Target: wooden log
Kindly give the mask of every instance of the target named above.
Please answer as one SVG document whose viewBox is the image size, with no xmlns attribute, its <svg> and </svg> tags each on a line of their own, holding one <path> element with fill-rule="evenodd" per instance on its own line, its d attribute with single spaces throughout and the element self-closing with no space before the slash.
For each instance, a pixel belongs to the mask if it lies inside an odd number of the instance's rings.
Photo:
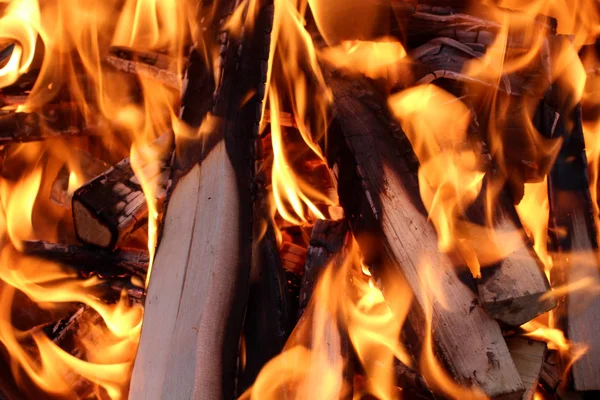
<svg viewBox="0 0 600 400">
<path fill-rule="evenodd" d="M 561 248 L 561 255 L 554 267 L 560 269 L 555 276 L 555 285 L 568 285 L 570 289 L 563 306 L 558 312 L 566 329 L 566 335 L 570 341 L 588 347 L 587 352 L 572 365 L 571 370 L 573 388 L 578 391 L 600 390 L 600 341 L 597 333 L 600 329 L 600 298 L 595 291 L 600 285 L 600 264 L 598 260 L 597 245 L 591 241 L 590 230 L 594 229 L 589 217 L 589 202 L 582 198 L 581 194 L 565 191 L 555 191 L 552 196 L 552 205 L 553 215 L 557 225 L 567 230 L 570 243 Z M 582 283 L 586 285 L 591 291 L 581 288 Z"/>
<path fill-rule="evenodd" d="M 102 174 L 82 186 L 74 192 L 72 199 L 72 211 L 75 230 L 78 239 L 86 243 L 110 250 L 118 246 L 134 231 L 145 223 L 148 211 L 146 199 L 139 179 L 135 174 L 128 157 Z M 149 173 L 144 173 L 151 184 L 160 189 L 154 194 L 159 202 L 163 200 L 166 194 L 170 175 L 170 171 L 164 160 L 158 160 L 143 167 Z M 156 146 L 170 147 L 171 134 L 162 135 L 155 143 Z"/>
<path fill-rule="evenodd" d="M 326 78 L 334 96 L 335 120 L 340 135 L 339 172 L 340 200 L 351 220 L 360 244 L 361 233 L 370 231 L 383 235 L 381 254 L 390 258 L 412 288 L 415 298 L 416 312 L 410 313 L 409 319 L 417 337 L 425 338 L 424 308 L 432 304 L 433 341 L 437 352 L 457 383 L 466 387 L 481 390 L 493 398 L 519 399 L 524 391 L 524 386 L 511 358 L 498 325 L 477 303 L 475 296 L 459 279 L 449 258 L 438 251 L 436 234 L 420 207 L 419 193 L 409 191 L 410 186 L 400 178 L 410 169 L 397 149 L 404 147 L 395 142 L 393 134 L 404 135 L 391 119 L 385 117 L 385 110 L 372 111 L 365 105 L 371 100 L 376 104 L 383 103 L 363 81 L 341 79 L 333 74 L 327 74 Z M 419 271 L 423 256 L 427 258 L 439 285 L 434 296 L 425 289 L 430 285 Z M 378 251 L 361 245 L 367 261 Z M 447 305 L 443 306 L 436 298 L 443 298 Z M 356 193 L 365 193 L 359 197 Z"/>
<path fill-rule="evenodd" d="M 347 239 L 348 229 L 347 222 L 344 220 L 337 221 L 327 220 L 318 220 L 313 228 L 311 235 L 310 245 L 307 252 L 306 261 L 303 268 L 300 290 L 298 315 L 299 320 L 308 305 L 321 274 L 324 270 L 341 251 Z"/>
<path fill-rule="evenodd" d="M 104 277 L 130 275 L 135 275 L 144 279 L 148 270 L 149 256 L 148 251 L 135 249 L 121 249 L 114 252 L 88 248 L 76 245 L 71 245 L 38 241 L 22 241 L 23 253 L 44 259 L 59 262 L 70 266 L 75 269 L 84 276 L 97 275 Z"/>
<path fill-rule="evenodd" d="M 533 400 L 535 395 L 547 348 L 546 343 L 529 339 L 524 337 L 512 337 L 505 339 L 513 360 L 525 386 L 526 390 L 522 398 L 524 400 Z"/>
<path fill-rule="evenodd" d="M 569 111 L 568 106 L 561 105 L 561 114 L 553 134 L 564 139 L 562 147 L 550 174 L 548 184 L 549 192 L 551 236 L 557 254 L 552 272 L 552 282 L 555 287 L 567 285 L 568 291 L 564 303 L 557 311 L 561 325 L 570 341 L 588 346 L 588 351 L 571 366 L 572 383 L 575 390 L 580 391 L 600 390 L 600 342 L 597 333 L 600 329 L 600 298 L 594 291 L 600 284 L 597 235 L 593 214 L 587 170 L 587 162 L 583 132 L 581 108 L 577 105 Z"/>
<path fill-rule="evenodd" d="M 101 174 L 109 168 L 109 165 L 103 161 L 94 157 L 90 153 L 76 148 L 73 153 L 79 167 L 78 174 L 78 180 L 86 182 Z M 70 188 L 71 172 L 65 165 L 58 173 L 56 178 L 52 186 L 50 199 L 56 204 L 66 208 L 71 208 L 73 192 L 74 188 Z"/>
<path fill-rule="evenodd" d="M 137 75 L 142 78 L 154 80 L 163 84 L 172 89 L 179 90 L 181 86 L 181 75 L 177 70 L 176 62 L 164 54 L 151 52 L 142 52 L 117 46 L 110 48 L 110 53 L 104 60 L 114 67 L 119 70 Z"/>
<path fill-rule="evenodd" d="M 268 191 L 264 183 L 268 181 L 267 169 L 263 167 L 265 159 L 257 160 L 255 169 L 256 195 L 253 211 L 253 222 L 254 238 L 249 292 L 243 331 L 243 345 L 240 351 L 244 354 L 240 358 L 237 393 L 238 397 L 248 389 L 255 382 L 256 378 L 266 363 L 281 352 L 290 334 L 294 328 L 296 320 L 297 301 L 291 294 L 286 272 L 283 267 L 276 239 L 274 223 L 270 212 L 272 208 Z M 264 154 L 261 150 L 258 154 Z"/>
<path fill-rule="evenodd" d="M 0 145 L 4 145 L 14 143 L 19 143 L 69 137 L 95 134 L 96 130 L 95 126 L 86 125 L 77 107 L 74 103 L 59 103 L 61 104 L 49 105 L 40 111 L 34 112 L 10 112 L 0 115 Z"/>
<path fill-rule="evenodd" d="M 499 214 L 496 218 L 494 229 L 500 234 L 510 234 L 518 238 L 518 242 L 512 244 L 513 248 L 511 253 L 507 255 L 495 265 L 482 268 L 482 277 L 477 283 L 479 301 L 484 310 L 495 319 L 509 326 L 518 326 L 556 307 L 556 299 L 549 295 L 550 286 L 542 265 L 528 242 L 518 221 L 511 203 L 500 201 Z M 500 247 L 503 243 L 495 243 Z"/>
<path fill-rule="evenodd" d="M 229 38 L 226 43 L 222 77 L 214 99 L 213 115 L 217 118 L 215 125 L 198 139 L 181 140 L 177 143 L 173 189 L 166 208 L 163 229 L 150 280 L 140 342 L 131 383 L 129 399 L 199 399 L 234 398 L 238 348 L 249 281 L 252 244 L 252 213 L 251 182 L 253 177 L 251 150 L 257 137 L 266 77 L 266 67 L 273 16 L 272 3 L 259 4 L 253 31 L 238 38 Z M 183 107 L 182 118 L 190 124 L 197 127 L 212 105 L 214 88 L 212 74 L 200 55 L 196 54 L 189 62 L 187 73 L 187 88 L 182 101 Z M 198 26 L 198 31 L 216 37 L 218 26 Z M 234 4 L 228 2 L 216 10 L 217 16 L 230 12 Z M 248 100 L 247 93 L 257 94 Z"/>
</svg>

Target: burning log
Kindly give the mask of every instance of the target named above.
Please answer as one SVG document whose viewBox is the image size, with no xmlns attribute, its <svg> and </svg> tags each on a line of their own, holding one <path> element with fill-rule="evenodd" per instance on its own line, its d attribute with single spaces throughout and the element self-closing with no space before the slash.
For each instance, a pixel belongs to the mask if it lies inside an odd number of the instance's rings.
<svg viewBox="0 0 600 400">
<path fill-rule="evenodd" d="M 175 398 L 232 398 L 235 391 L 235 377 L 238 349 L 249 282 L 252 244 L 252 209 L 251 186 L 253 175 L 251 153 L 257 134 L 262 105 L 273 13 L 272 2 L 258 7 L 253 32 L 246 32 L 242 39 L 228 38 L 225 49 L 222 77 L 216 95 L 210 129 L 197 140 L 183 140 L 177 143 L 172 192 L 166 208 L 162 237 L 159 243 L 148 290 L 143 327 L 130 390 L 130 399 Z M 183 100 L 182 119 L 197 127 L 212 105 L 212 75 L 199 54 L 195 54 L 190 60 L 187 72 L 188 85 Z M 200 27 L 198 31 L 213 35 L 219 27 Z M 246 101 L 248 92 L 257 94 Z M 233 7 L 232 1 L 222 7 Z"/>
<path fill-rule="evenodd" d="M 153 52 L 142 52 L 120 47 L 112 47 L 110 53 L 105 59 L 108 63 L 120 70 L 162 83 L 166 86 L 179 91 L 181 85 L 181 78 L 176 69 L 176 63 L 166 55 Z"/>
<path fill-rule="evenodd" d="M 147 272 L 149 260 L 149 255 L 147 251 L 134 249 L 121 249 L 114 252 L 110 252 L 96 249 L 90 249 L 81 246 L 53 243 L 41 241 L 23 241 L 23 252 L 26 254 L 68 265 L 76 269 L 84 276 L 88 276 L 92 274 L 96 274 L 102 277 L 121 275 L 135 275 L 143 279 L 145 278 Z"/>
<path fill-rule="evenodd" d="M 553 240 L 559 255 L 555 261 L 552 277 L 554 286 L 566 285 L 567 293 L 565 301 L 558 312 L 565 327 L 566 336 L 573 342 L 583 344 L 589 348 L 571 367 L 572 382 L 575 390 L 579 391 L 600 390 L 600 342 L 597 333 L 600 328 L 600 297 L 585 289 L 597 288 L 600 284 L 597 236 L 592 212 L 587 171 L 587 162 L 582 127 L 581 110 L 578 105 L 571 113 L 563 115 L 559 121 L 556 135 L 564 137 L 564 143 L 549 177 L 549 196 L 552 232 L 555 232 Z M 572 121 L 572 130 L 567 132 L 568 120 Z"/>
<path fill-rule="evenodd" d="M 483 390 L 490 398 L 521 398 L 524 391 L 523 384 L 508 351 L 499 327 L 477 304 L 477 300 L 468 287 L 460 281 L 448 257 L 439 253 L 434 229 L 417 206 L 420 202 L 418 192 L 412 194 L 398 175 L 410 170 L 401 156 L 393 150 L 398 148 L 392 136 L 394 132 L 398 135 L 404 135 L 395 124 L 384 116 L 383 107 L 377 112 L 371 111 L 362 101 L 366 98 L 380 104 L 373 92 L 355 80 L 344 80 L 332 74 L 326 77 L 335 99 L 336 122 L 339 128 L 342 142 L 338 161 L 340 174 L 340 199 L 358 234 L 372 230 L 383 233 L 383 252 L 393 259 L 413 291 L 417 310 L 408 317 L 417 337 L 425 338 L 423 313 L 428 304 L 432 304 L 433 340 L 436 348 L 455 380 L 462 385 Z M 437 294 L 448 303 L 445 307 L 430 298 L 425 289 L 428 284 L 418 270 L 423 257 L 427 257 L 441 285 Z M 359 192 L 365 193 L 361 200 L 356 197 Z"/>
<path fill-rule="evenodd" d="M 82 181 L 86 182 L 101 174 L 109 168 L 109 165 L 103 161 L 96 158 L 87 152 L 82 150 L 75 150 L 74 153 L 75 157 L 78 161 L 80 168 L 80 173 L 84 176 L 78 177 Z M 65 165 L 59 172 L 52 186 L 51 195 L 51 200 L 55 203 L 65 208 L 70 208 L 72 203 L 72 193 L 69 192 L 69 187 L 72 171 L 71 173 Z"/>
<path fill-rule="evenodd" d="M 523 337 L 513 337 L 505 339 L 513 360 L 525 386 L 526 390 L 522 398 L 524 400 L 533 400 L 535 394 L 546 353 L 547 346 L 546 343 L 533 340 Z"/>
<path fill-rule="evenodd" d="M 477 285 L 480 304 L 487 313 L 495 319 L 510 326 L 518 326 L 556 307 L 556 299 L 548 295 L 549 289 L 549 283 L 543 271 L 543 267 L 522 233 L 519 242 L 515 247 L 512 253 L 503 258 L 497 265 L 482 268 L 482 276 Z M 495 229 L 500 233 L 507 232 L 522 232 L 522 227 L 517 222 L 516 214 L 507 212 L 507 207 L 499 211 L 503 214 L 496 219 Z"/>
<path fill-rule="evenodd" d="M 102 174 L 77 189 L 73 195 L 72 202 L 73 219 L 77 238 L 83 242 L 110 250 L 120 245 L 131 233 L 144 224 L 147 217 L 148 209 L 147 202 L 139 178 L 135 175 L 129 158 L 126 158 Z M 168 167 L 163 163 L 156 165 L 152 163 L 144 167 L 148 180 L 152 182 L 158 190 L 155 195 L 158 200 L 162 201 L 166 194 L 170 172 Z M 162 136 L 154 143 L 158 146 L 167 145 L 171 138 L 170 133 Z"/>
<path fill-rule="evenodd" d="M 296 321 L 296 302 L 291 293 L 288 281 L 286 277 L 287 272 L 282 265 L 283 260 L 280 256 L 271 215 L 268 193 L 264 185 L 259 183 L 267 181 L 265 169 L 259 167 L 255 169 L 256 179 L 256 198 L 253 211 L 253 220 L 254 239 L 248 301 L 244 322 L 242 356 L 245 361 L 240 367 L 237 392 L 239 396 L 252 385 L 264 365 L 282 351 L 286 341 L 293 329 Z"/>
<path fill-rule="evenodd" d="M 92 134 L 95 132 L 95 128 L 91 126 L 86 126 L 76 105 L 72 103 L 62 103 L 57 105 L 48 107 L 38 112 L 10 112 L 6 114 L 0 115 L 0 145 L 45 140 L 56 138 L 65 138 Z"/>
<path fill-rule="evenodd" d="M 304 265 L 300 290 L 298 314 L 298 319 L 301 318 L 308 305 L 319 278 L 324 269 L 328 266 L 342 249 L 347 238 L 348 228 L 346 220 L 337 221 L 325 220 L 318 220 L 313 228 L 311 236 L 310 245 L 307 252 L 306 261 Z"/>
</svg>

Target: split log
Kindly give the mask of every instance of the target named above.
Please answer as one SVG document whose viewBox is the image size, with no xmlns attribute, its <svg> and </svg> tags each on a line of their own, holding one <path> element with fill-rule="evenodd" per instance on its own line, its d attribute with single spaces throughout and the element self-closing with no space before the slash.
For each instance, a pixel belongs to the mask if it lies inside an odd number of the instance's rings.
<svg viewBox="0 0 600 400">
<path fill-rule="evenodd" d="M 142 52 L 120 47 L 112 47 L 109 55 L 105 58 L 106 62 L 119 70 L 138 75 L 143 78 L 157 81 L 172 89 L 179 90 L 181 86 L 181 76 L 177 70 L 177 62 L 166 55 L 160 53 L 150 52 Z"/>
<path fill-rule="evenodd" d="M 75 191 L 72 198 L 72 209 L 75 232 L 80 241 L 110 250 L 118 246 L 134 231 L 145 223 L 148 211 L 146 199 L 139 179 L 135 174 L 128 157 L 102 174 L 85 184 Z M 163 200 L 166 194 L 169 179 L 170 171 L 165 162 L 158 160 L 142 168 L 150 172 L 144 174 L 152 185 L 158 189 L 155 195 L 159 202 Z M 171 134 L 162 135 L 155 143 L 156 146 L 170 147 Z"/>
<path fill-rule="evenodd" d="M 70 266 L 75 269 L 84 276 L 89 276 L 93 274 L 103 277 L 130 275 L 135 275 L 143 279 L 145 278 L 148 267 L 149 257 L 148 251 L 135 249 L 121 249 L 114 252 L 110 252 L 96 249 L 90 249 L 80 246 L 46 242 L 42 241 L 23 241 L 23 253 L 44 259 L 59 262 Z"/>
<path fill-rule="evenodd" d="M 139 347 L 133 373 L 129 398 L 134 400 L 167 398 L 188 399 L 230 399 L 234 396 L 237 355 L 249 282 L 252 244 L 252 209 L 251 186 L 253 174 L 251 150 L 257 137 L 263 97 L 273 13 L 272 3 L 259 4 L 253 31 L 244 33 L 241 39 L 227 38 L 222 76 L 216 92 L 213 111 L 215 126 L 197 139 L 183 139 L 177 143 L 173 187 L 166 209 L 163 228 L 151 274 Z M 200 55 L 196 54 L 190 60 L 187 72 L 187 88 L 182 101 L 182 119 L 197 127 L 212 105 L 214 88 L 212 74 Z M 199 26 L 197 31 L 216 36 L 219 26 Z M 234 2 L 227 2 L 215 14 L 222 15 L 231 11 Z M 256 94 L 246 101 L 248 93 Z"/>
<path fill-rule="evenodd" d="M 253 222 L 254 238 L 249 292 L 243 331 L 243 344 L 240 350 L 243 354 L 240 358 L 237 392 L 238 396 L 245 392 L 251 386 L 266 363 L 281 352 L 290 334 L 294 328 L 296 317 L 297 302 L 290 289 L 280 254 L 277 243 L 272 217 L 270 213 L 271 206 L 267 189 L 263 183 L 267 181 L 266 170 L 263 166 L 264 159 L 258 161 L 255 168 L 256 196 L 253 211 Z"/>
<path fill-rule="evenodd" d="M 562 321 L 566 326 L 566 334 L 570 341 L 587 346 L 587 352 L 571 366 L 571 372 L 574 389 L 578 391 L 600 390 L 600 341 L 597 334 L 600 329 L 600 298 L 597 294 L 597 289 L 600 285 L 600 263 L 598 259 L 597 246 L 591 239 L 590 230 L 594 229 L 589 217 L 589 203 L 581 198 L 582 196 L 576 192 L 561 191 L 553 193 L 552 211 L 558 227 L 566 228 L 568 235 L 568 246 L 564 241 L 561 250 L 561 255 L 554 267 L 561 269 L 555 274 L 556 280 L 554 285 L 568 285 L 569 291 L 564 304 L 559 313 L 562 317 Z"/>
<path fill-rule="evenodd" d="M 298 314 L 298 319 L 301 318 L 308 305 L 319 278 L 324 269 L 328 266 L 342 249 L 347 239 L 348 229 L 347 222 L 344 220 L 337 221 L 325 220 L 318 220 L 313 228 L 311 236 L 310 245 L 307 252 L 306 261 L 303 268 L 300 290 Z"/>
<path fill-rule="evenodd" d="M 79 149 L 74 150 L 74 156 L 79 165 L 79 173 L 78 177 L 81 181 L 86 182 L 101 174 L 109 168 L 109 165 L 103 161 L 96 158 L 87 152 Z M 72 203 L 72 195 L 74 194 L 69 191 L 70 175 L 72 172 L 65 165 L 59 172 L 52 186 L 51 193 L 51 200 L 56 204 L 66 208 L 70 208 Z"/>
<path fill-rule="evenodd" d="M 415 296 L 415 312 L 410 313 L 409 320 L 418 337 L 425 338 L 424 306 L 432 305 L 433 339 L 436 350 L 456 382 L 467 387 L 480 389 L 492 398 L 520 399 L 524 391 L 524 386 L 511 358 L 497 323 L 480 308 L 474 295 L 459 279 L 449 258 L 438 251 L 436 234 L 419 205 L 420 201 L 418 192 L 411 192 L 401 178 L 405 171 L 411 170 L 397 150 L 400 146 L 394 141 L 393 134 L 403 135 L 399 127 L 390 119 L 384 116 L 385 110 L 372 111 L 362 102 L 365 98 L 373 100 L 375 104 L 384 104 L 365 83 L 356 79 L 347 81 L 328 73 L 326 78 L 334 96 L 336 125 L 339 129 L 340 151 L 338 160 L 340 177 L 340 199 L 345 210 L 349 214 L 360 243 L 361 232 L 373 231 L 382 234 L 383 240 L 381 253 L 391 258 L 412 289 Z M 448 304 L 444 307 L 425 289 L 430 285 L 418 271 L 426 256 L 440 285 L 436 295 L 444 299 Z M 360 245 L 367 260 L 372 257 L 367 246 Z M 365 193 L 359 197 L 356 193 Z"/>
<path fill-rule="evenodd" d="M 568 293 L 563 305 L 558 311 L 559 319 L 570 341 L 588 346 L 588 351 L 571 366 L 572 386 L 578 391 L 600 390 L 600 341 L 597 333 L 600 329 L 600 297 L 594 292 L 600 285 L 600 262 L 598 258 L 597 234 L 593 215 L 587 171 L 587 161 L 583 133 L 581 108 L 577 105 L 574 110 L 562 112 L 554 134 L 564 139 L 563 145 L 551 172 L 549 179 L 550 222 L 554 247 L 558 253 L 552 272 L 553 286 L 562 286 L 567 285 Z"/>
<path fill-rule="evenodd" d="M 529 339 L 525 337 L 513 337 L 505 339 L 516 367 L 521 377 L 526 389 L 522 399 L 525 400 L 533 400 L 534 398 L 546 352 L 547 347 L 546 343 Z"/>
</svg>

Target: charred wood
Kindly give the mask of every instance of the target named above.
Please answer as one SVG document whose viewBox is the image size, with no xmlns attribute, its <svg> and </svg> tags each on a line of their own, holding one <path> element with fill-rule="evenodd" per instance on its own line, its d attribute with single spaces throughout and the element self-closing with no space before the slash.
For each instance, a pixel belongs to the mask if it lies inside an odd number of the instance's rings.
<svg viewBox="0 0 600 400">
<path fill-rule="evenodd" d="M 588 351 L 571 366 L 572 385 L 576 391 L 600 390 L 600 342 L 596 333 L 600 328 L 600 297 L 576 286 L 586 283 L 588 287 L 597 287 L 600 283 L 597 235 L 590 197 L 581 110 L 580 106 L 576 106 L 572 111 L 564 110 L 553 134 L 564 139 L 562 147 L 549 177 L 550 224 L 553 233 L 553 245 L 558 253 L 552 273 L 553 285 L 567 287 L 568 292 L 558 312 L 559 318 L 568 338 L 575 343 L 581 343 L 588 346 Z"/>
<path fill-rule="evenodd" d="M 340 200 L 351 221 L 360 245 L 360 233 L 374 233 L 382 236 L 381 250 L 399 270 L 411 287 L 415 296 L 415 311 L 410 313 L 409 320 L 418 337 L 424 337 L 424 311 L 429 303 L 433 306 L 433 320 L 434 344 L 443 361 L 456 381 L 467 387 L 482 389 L 491 398 L 520 398 L 525 390 L 497 324 L 480 308 L 471 290 L 460 281 L 450 260 L 438 251 L 435 232 L 421 209 L 418 191 L 411 191 L 411 185 L 402 181 L 403 171 L 410 171 L 400 154 L 394 154 L 398 146 L 392 135 L 404 136 L 398 127 L 380 111 L 374 112 L 362 103 L 365 97 L 378 104 L 377 95 L 362 81 L 349 81 L 330 73 L 326 78 L 334 96 L 335 121 L 339 129 L 340 151 L 338 159 L 340 175 Z M 440 295 L 448 302 L 447 307 L 440 306 L 425 289 L 428 284 L 418 272 L 423 255 L 428 257 L 437 277 L 443 282 Z M 367 261 L 373 256 L 367 246 L 361 246 Z M 360 201 L 355 194 L 362 191 L 365 195 Z"/>
<path fill-rule="evenodd" d="M 339 221 L 323 220 L 318 220 L 313 228 L 311 236 L 310 245 L 307 252 L 306 261 L 303 267 L 299 298 L 298 319 L 301 318 L 308 305 L 321 274 L 324 270 L 342 250 L 347 239 L 348 229 L 347 222 L 344 220 Z"/>
<path fill-rule="evenodd" d="M 102 174 L 85 184 L 75 191 L 72 198 L 72 209 L 74 225 L 77 238 L 83 242 L 109 250 L 113 249 L 121 244 L 131 233 L 144 224 L 147 218 L 148 206 L 139 177 L 135 175 L 129 158 L 126 158 Z M 157 160 L 144 166 L 144 175 L 148 181 L 147 184 L 153 186 L 158 189 L 154 194 L 159 203 L 164 200 L 169 182 L 170 171 L 165 161 Z M 155 144 L 159 146 L 170 147 L 171 134 L 167 134 L 160 137 Z"/>
<path fill-rule="evenodd" d="M 44 259 L 58 262 L 68 265 L 76 270 L 83 276 L 97 275 L 102 278 L 129 275 L 135 275 L 143 279 L 145 278 L 147 272 L 149 260 L 149 255 L 147 251 L 134 249 L 122 249 L 112 252 L 102 250 L 86 248 L 82 246 L 53 243 L 41 241 L 23 241 L 23 253 Z"/>
<path fill-rule="evenodd" d="M 9 112 L 0 116 L 0 145 L 6 144 L 27 142 L 94 134 L 96 131 L 96 127 L 88 125 L 84 120 L 77 107 L 74 103 L 62 103 L 50 106 L 38 112 Z"/>
<path fill-rule="evenodd" d="M 257 157 L 255 171 L 256 197 L 253 208 L 253 234 L 254 238 L 248 302 L 245 315 L 242 340 L 245 363 L 239 366 L 237 394 L 241 395 L 253 384 L 260 371 L 267 362 L 281 352 L 289 335 L 294 328 L 297 305 L 297 300 L 288 282 L 287 274 L 282 265 L 283 261 L 278 248 L 272 216 L 270 214 L 271 207 L 267 190 L 265 184 L 268 180 L 264 166 L 265 160 Z M 262 146 L 261 141 L 257 139 L 257 146 Z M 257 151 L 257 155 L 263 154 L 263 151 Z"/>
<path fill-rule="evenodd" d="M 135 74 L 144 79 L 150 79 L 159 82 L 172 89 L 179 90 L 181 86 L 181 75 L 177 70 L 177 63 L 168 56 L 164 54 L 152 52 L 142 52 L 120 47 L 112 47 L 110 53 L 104 60 L 117 69 L 128 73 Z"/>
<path fill-rule="evenodd" d="M 82 150 L 76 149 L 74 153 L 80 167 L 78 176 L 82 181 L 86 182 L 101 174 L 109 168 L 109 165 L 103 161 L 96 158 L 87 152 Z M 58 205 L 65 208 L 71 208 L 73 192 L 72 194 L 69 190 L 69 186 L 72 172 L 65 165 L 58 173 L 51 190 L 51 200 Z"/>
</svg>

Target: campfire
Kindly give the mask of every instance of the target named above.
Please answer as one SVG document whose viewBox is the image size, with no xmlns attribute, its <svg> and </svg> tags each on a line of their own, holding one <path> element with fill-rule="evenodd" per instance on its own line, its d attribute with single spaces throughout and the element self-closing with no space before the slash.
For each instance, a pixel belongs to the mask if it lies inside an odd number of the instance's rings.
<svg viewBox="0 0 600 400">
<path fill-rule="evenodd" d="M 517 399 L 584 398 L 600 391 L 600 269 L 598 255 L 600 144 L 600 103 L 595 89 L 600 83 L 600 6 L 596 1 L 290 0 L 115 0 L 88 2 L 70 0 L 6 0 L 0 11 L 0 400 L 53 399 Z"/>
</svg>

